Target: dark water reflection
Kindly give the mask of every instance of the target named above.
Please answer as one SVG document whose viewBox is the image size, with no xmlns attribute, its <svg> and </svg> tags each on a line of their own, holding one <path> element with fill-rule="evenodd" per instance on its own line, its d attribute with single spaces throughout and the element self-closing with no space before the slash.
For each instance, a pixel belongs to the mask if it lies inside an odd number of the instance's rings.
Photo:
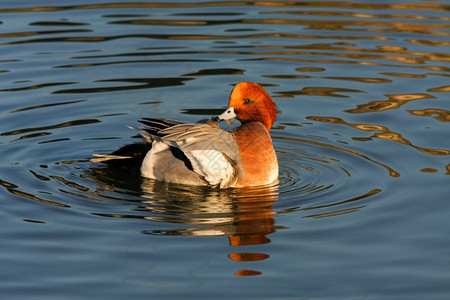
<svg viewBox="0 0 450 300">
<path fill-rule="evenodd" d="M 262 299 L 323 298 L 448 299 L 449 197 L 450 152 L 449 133 L 450 19 L 445 1 L 398 1 L 394 3 L 355 1 L 265 1 L 131 2 L 97 1 L 89 3 L 17 2 L 5 1 L 0 8 L 0 144 L 1 238 L 2 242 L 0 293 L 8 298 L 104 298 L 113 299 L 154 297 L 159 299 L 200 298 L 257 298 Z M 271 133 L 280 163 L 279 182 L 273 186 L 245 189 L 220 190 L 172 185 L 141 179 L 134 169 L 111 167 L 89 161 L 93 153 L 106 154 L 137 141 L 137 119 L 150 116 L 193 122 L 222 112 L 233 84 L 246 80 L 261 83 L 275 99 L 280 113 Z"/>
</svg>

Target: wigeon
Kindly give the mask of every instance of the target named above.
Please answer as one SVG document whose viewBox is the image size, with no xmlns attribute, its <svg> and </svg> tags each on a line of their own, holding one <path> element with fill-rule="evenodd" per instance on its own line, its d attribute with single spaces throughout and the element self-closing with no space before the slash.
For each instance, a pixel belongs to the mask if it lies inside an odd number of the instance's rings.
<svg viewBox="0 0 450 300">
<path fill-rule="evenodd" d="M 171 120 L 143 118 L 140 122 L 146 126 L 140 131 L 146 142 L 151 144 L 151 148 L 146 154 L 140 167 L 141 176 L 167 182 L 192 185 L 205 185 L 220 188 L 258 186 L 274 183 L 277 179 L 279 174 L 278 161 L 269 132 L 277 116 L 276 105 L 268 93 L 259 84 L 248 82 L 241 82 L 235 86 L 230 95 L 228 108 L 222 114 L 215 118 L 202 123 L 189 124 Z M 222 129 L 218 126 L 218 122 L 224 120 L 228 122 L 237 118 L 242 124 L 231 132 Z M 102 156 L 107 159 L 116 157 L 112 156 Z"/>
</svg>

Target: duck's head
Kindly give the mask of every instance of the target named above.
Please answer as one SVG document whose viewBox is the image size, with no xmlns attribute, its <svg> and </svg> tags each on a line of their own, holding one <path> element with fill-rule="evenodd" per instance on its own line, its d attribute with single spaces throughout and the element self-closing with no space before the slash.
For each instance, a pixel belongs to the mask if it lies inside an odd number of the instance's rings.
<svg viewBox="0 0 450 300">
<path fill-rule="evenodd" d="M 277 113 L 276 105 L 270 96 L 259 84 L 248 82 L 241 82 L 235 86 L 230 95 L 229 104 L 227 110 L 216 118 L 216 120 L 230 120 L 235 118 L 242 122 L 258 121 L 264 124 L 269 132 L 276 119 Z"/>
</svg>

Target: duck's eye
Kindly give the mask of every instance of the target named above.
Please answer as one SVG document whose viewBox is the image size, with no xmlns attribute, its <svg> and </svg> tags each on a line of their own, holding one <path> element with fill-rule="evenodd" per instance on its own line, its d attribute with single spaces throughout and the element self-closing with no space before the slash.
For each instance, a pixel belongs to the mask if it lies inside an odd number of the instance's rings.
<svg viewBox="0 0 450 300">
<path fill-rule="evenodd" d="M 246 98 L 243 103 L 245 104 L 249 104 L 253 102 L 251 99 L 247 98 Z"/>
</svg>

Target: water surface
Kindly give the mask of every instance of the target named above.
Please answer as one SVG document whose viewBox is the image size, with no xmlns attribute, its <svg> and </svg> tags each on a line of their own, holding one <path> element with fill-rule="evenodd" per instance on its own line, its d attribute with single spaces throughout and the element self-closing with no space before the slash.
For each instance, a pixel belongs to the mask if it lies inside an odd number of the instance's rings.
<svg viewBox="0 0 450 300">
<path fill-rule="evenodd" d="M 0 295 L 9 299 L 121 299 L 240 298 L 263 299 L 447 299 L 450 294 L 450 202 L 450 135 L 449 124 L 450 28 L 449 5 L 444 1 L 349 1 L 217 1 L 121 2 L 96 0 L 85 4 L 78 1 L 3 1 L 0 10 L 0 179 L 1 207 Z M 171 185 L 143 179 L 90 161 L 93 153 L 106 154 L 128 144 L 139 142 L 136 128 L 141 117 L 169 118 L 189 122 L 213 116 L 225 109 L 231 88 L 240 81 L 260 82 L 276 101 L 280 113 L 271 133 L 280 163 L 279 183 L 269 187 L 221 190 Z"/>
</svg>

